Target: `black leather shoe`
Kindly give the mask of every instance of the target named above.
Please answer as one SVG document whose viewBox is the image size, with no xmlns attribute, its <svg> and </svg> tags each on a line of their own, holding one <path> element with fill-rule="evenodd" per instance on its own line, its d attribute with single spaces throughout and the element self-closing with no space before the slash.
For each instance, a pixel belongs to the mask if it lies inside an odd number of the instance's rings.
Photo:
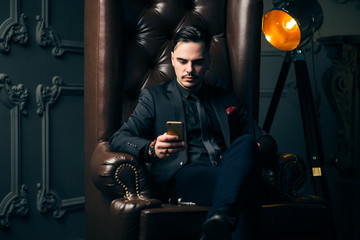
<svg viewBox="0 0 360 240">
<path fill-rule="evenodd" d="M 233 228 L 233 224 L 231 220 L 226 214 L 222 213 L 218 212 L 220 213 L 216 213 L 205 221 L 202 226 L 202 232 L 203 232 L 201 237 L 200 240 L 231 240 L 231 235 Z"/>
</svg>

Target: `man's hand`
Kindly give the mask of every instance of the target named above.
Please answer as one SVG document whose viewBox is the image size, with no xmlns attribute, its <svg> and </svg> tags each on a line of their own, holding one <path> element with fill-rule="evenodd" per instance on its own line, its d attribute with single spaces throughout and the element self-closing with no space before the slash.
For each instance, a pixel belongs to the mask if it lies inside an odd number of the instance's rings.
<svg viewBox="0 0 360 240">
<path fill-rule="evenodd" d="M 170 135 L 166 133 L 163 134 L 158 136 L 157 139 L 155 146 L 155 152 L 158 158 L 163 159 L 168 158 L 177 153 L 184 150 L 185 148 L 185 142 L 183 141 L 179 141 L 179 137 L 176 135 Z"/>
</svg>

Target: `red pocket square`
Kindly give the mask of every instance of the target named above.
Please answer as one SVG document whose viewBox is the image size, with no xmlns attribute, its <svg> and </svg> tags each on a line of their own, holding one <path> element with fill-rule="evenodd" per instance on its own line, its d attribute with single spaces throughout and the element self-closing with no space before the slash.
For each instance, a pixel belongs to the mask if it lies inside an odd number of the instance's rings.
<svg viewBox="0 0 360 240">
<path fill-rule="evenodd" d="M 226 109 L 227 115 L 229 115 L 237 109 L 236 107 L 232 106 L 231 106 Z"/>
</svg>

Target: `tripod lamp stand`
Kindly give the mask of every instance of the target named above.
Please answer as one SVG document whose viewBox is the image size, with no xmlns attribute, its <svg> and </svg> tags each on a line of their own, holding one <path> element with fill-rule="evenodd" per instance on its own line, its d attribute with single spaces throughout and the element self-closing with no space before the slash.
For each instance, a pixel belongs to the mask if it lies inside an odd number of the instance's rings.
<svg viewBox="0 0 360 240">
<path fill-rule="evenodd" d="M 308 161 L 312 171 L 315 195 L 327 198 L 328 194 L 323 173 L 321 170 L 324 160 L 321 137 L 316 112 L 308 71 L 304 55 L 300 48 L 310 41 L 314 32 L 320 28 L 323 20 L 323 15 L 321 7 L 316 0 L 286 0 L 276 6 L 276 8 L 266 13 L 263 18 L 263 32 L 267 41 L 275 47 L 286 52 L 285 58 L 279 75 L 263 127 L 269 133 L 273 120 L 283 89 L 288 73 L 291 64 L 294 63 L 295 69 L 297 86 L 306 145 Z"/>
</svg>

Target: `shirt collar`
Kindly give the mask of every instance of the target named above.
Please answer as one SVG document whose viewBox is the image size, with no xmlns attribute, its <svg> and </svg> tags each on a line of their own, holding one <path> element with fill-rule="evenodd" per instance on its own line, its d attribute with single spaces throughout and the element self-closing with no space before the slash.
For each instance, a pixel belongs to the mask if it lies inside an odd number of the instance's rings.
<svg viewBox="0 0 360 240">
<path fill-rule="evenodd" d="M 190 91 L 181 86 L 177 80 L 175 78 L 176 84 L 176 85 L 178 88 L 181 94 L 183 99 L 187 99 L 191 93 Z"/>
<path fill-rule="evenodd" d="M 178 88 L 181 94 L 183 99 L 188 99 L 188 98 L 192 92 L 188 90 L 181 86 L 177 80 L 175 78 L 176 84 L 176 85 Z M 196 92 L 197 97 L 198 96 L 201 96 L 203 94 L 205 87 L 205 83 L 203 83 L 199 91 Z"/>
</svg>

